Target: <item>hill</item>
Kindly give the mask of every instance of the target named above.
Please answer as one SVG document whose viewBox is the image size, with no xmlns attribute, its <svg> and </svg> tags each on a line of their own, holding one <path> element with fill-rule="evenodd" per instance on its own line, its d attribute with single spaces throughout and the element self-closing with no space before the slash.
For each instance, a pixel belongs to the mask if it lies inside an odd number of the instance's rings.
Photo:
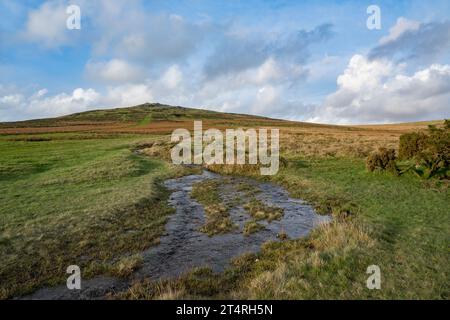
<svg viewBox="0 0 450 320">
<path fill-rule="evenodd" d="M 0 134 L 25 134 L 67 132 L 100 132 L 141 133 L 167 133 L 176 128 L 185 127 L 192 130 L 192 120 L 203 120 L 205 128 L 214 127 L 221 129 L 232 126 L 249 127 L 270 126 L 294 129 L 316 129 L 328 131 L 367 131 L 366 129 L 382 132 L 406 132 L 424 128 L 429 124 L 439 124 L 443 121 L 423 122 L 381 125 L 338 126 L 276 119 L 260 116 L 244 114 L 218 112 L 203 109 L 187 108 L 179 106 L 173 106 L 156 103 L 147 103 L 138 106 L 94 110 L 67 115 L 59 117 L 12 122 L 0 122 Z"/>
<path fill-rule="evenodd" d="M 156 103 L 149 103 L 136 106 L 120 108 L 96 110 L 77 113 L 60 117 L 13 122 L 0 123 L 0 134 L 11 134 L 57 132 L 96 131 L 130 133 L 166 133 L 180 127 L 191 128 L 193 120 L 202 120 L 205 127 L 241 126 L 246 127 L 254 126 L 307 127 L 324 127 L 324 125 L 305 123 L 274 119 L 260 116 L 230 113 L 225 113 L 207 110 L 165 105 Z"/>
</svg>

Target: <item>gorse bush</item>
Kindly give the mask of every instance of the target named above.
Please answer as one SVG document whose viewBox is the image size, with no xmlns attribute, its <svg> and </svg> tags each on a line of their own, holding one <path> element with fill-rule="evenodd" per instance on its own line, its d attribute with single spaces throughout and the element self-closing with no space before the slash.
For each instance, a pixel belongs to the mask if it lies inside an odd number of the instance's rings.
<svg viewBox="0 0 450 320">
<path fill-rule="evenodd" d="M 399 152 L 399 158 L 407 160 L 413 160 L 416 162 L 409 168 L 419 177 L 427 179 L 432 177 L 445 178 L 449 179 L 450 165 L 450 120 L 445 120 L 443 128 L 437 128 L 436 126 L 430 125 L 427 133 L 419 132 L 405 134 L 400 137 Z"/>
<path fill-rule="evenodd" d="M 439 129 L 433 126 L 430 126 L 425 145 L 424 148 L 415 156 L 416 165 L 413 169 L 415 173 L 421 177 L 426 178 L 436 177 L 441 178 L 450 178 L 450 128 L 448 125 L 448 121 L 447 119 L 444 129 Z"/>
<path fill-rule="evenodd" d="M 396 154 L 394 149 L 379 148 L 377 152 L 374 152 L 369 155 L 366 161 L 366 166 L 369 171 L 372 172 L 376 170 L 387 170 L 397 174 L 396 162 L 395 164 Z"/>
<path fill-rule="evenodd" d="M 414 157 L 424 149 L 426 145 L 427 137 L 428 136 L 421 132 L 414 132 L 410 133 L 404 134 L 400 136 L 399 147 L 399 159 L 410 159 Z"/>
</svg>

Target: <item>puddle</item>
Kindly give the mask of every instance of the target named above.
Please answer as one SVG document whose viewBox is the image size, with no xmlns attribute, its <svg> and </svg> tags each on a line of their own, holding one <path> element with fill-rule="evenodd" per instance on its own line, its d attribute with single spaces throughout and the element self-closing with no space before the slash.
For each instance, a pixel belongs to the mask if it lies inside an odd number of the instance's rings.
<svg viewBox="0 0 450 320">
<path fill-rule="evenodd" d="M 286 233 L 289 239 L 294 239 L 306 236 L 316 225 L 327 222 L 331 219 L 327 216 L 317 215 L 311 206 L 298 199 L 290 198 L 287 191 L 281 187 L 271 183 L 266 183 L 247 178 L 237 177 L 226 177 L 204 170 L 202 174 L 186 176 L 165 181 L 165 186 L 172 192 L 168 203 L 175 208 L 176 212 L 169 218 L 164 235 L 160 236 L 160 244 L 147 250 L 143 254 L 144 263 L 142 267 L 133 274 L 132 279 L 127 281 L 105 277 L 99 277 L 88 280 L 82 280 L 82 290 L 76 291 L 70 291 L 64 286 L 40 289 L 25 299 L 89 299 L 102 298 L 109 292 L 116 292 L 126 289 L 131 281 L 142 278 L 159 279 L 176 277 L 196 267 L 209 267 L 215 272 L 221 272 L 228 266 L 231 259 L 245 253 L 254 253 L 258 251 L 263 243 L 270 240 L 277 240 L 280 233 Z M 197 230 L 205 223 L 204 209 L 199 203 L 189 196 L 193 185 L 210 179 L 220 179 L 219 194 L 229 209 L 230 216 L 237 228 L 228 233 L 211 237 Z M 268 206 L 282 208 L 284 212 L 283 218 L 270 222 L 260 221 L 266 228 L 255 233 L 245 236 L 242 231 L 245 222 L 251 218 L 243 207 L 253 196 Z M 252 196 L 238 189 L 239 184 L 251 186 L 250 190 L 255 190 Z"/>
</svg>

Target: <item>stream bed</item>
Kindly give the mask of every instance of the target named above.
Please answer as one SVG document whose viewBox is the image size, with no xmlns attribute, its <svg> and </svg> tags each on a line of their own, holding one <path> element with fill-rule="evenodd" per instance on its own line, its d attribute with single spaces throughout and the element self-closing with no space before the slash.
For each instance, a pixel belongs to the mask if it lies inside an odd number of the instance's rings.
<svg viewBox="0 0 450 320">
<path fill-rule="evenodd" d="M 102 299 L 109 293 L 124 290 L 134 281 L 146 278 L 156 280 L 177 277 L 196 267 L 209 267 L 215 272 L 222 272 L 229 264 L 231 259 L 245 253 L 255 253 L 259 251 L 262 244 L 270 240 L 277 241 L 282 233 L 290 239 L 304 237 L 316 226 L 330 221 L 330 217 L 316 214 L 313 208 L 302 200 L 290 198 L 287 191 L 281 187 L 271 183 L 262 182 L 249 178 L 224 176 L 204 170 L 202 174 L 185 176 L 180 178 L 166 180 L 165 185 L 171 192 L 168 204 L 176 209 L 175 213 L 170 216 L 164 233 L 160 238 L 160 243 L 143 252 L 143 265 L 127 280 L 101 276 L 81 282 L 82 290 L 68 290 L 65 284 L 60 286 L 40 289 L 34 293 L 22 298 L 29 299 Z M 213 179 L 219 181 L 218 192 L 222 201 L 227 207 L 231 218 L 236 227 L 228 233 L 211 236 L 198 231 L 205 221 L 205 213 L 202 205 L 190 196 L 191 191 L 194 184 L 204 182 Z M 264 225 L 264 229 L 248 235 L 244 235 L 243 231 L 244 224 L 251 218 L 243 205 L 251 199 L 256 199 L 268 206 L 283 209 L 283 215 L 280 219 L 269 222 L 259 221 Z M 251 194 L 240 189 L 241 185 L 245 185 Z"/>
</svg>

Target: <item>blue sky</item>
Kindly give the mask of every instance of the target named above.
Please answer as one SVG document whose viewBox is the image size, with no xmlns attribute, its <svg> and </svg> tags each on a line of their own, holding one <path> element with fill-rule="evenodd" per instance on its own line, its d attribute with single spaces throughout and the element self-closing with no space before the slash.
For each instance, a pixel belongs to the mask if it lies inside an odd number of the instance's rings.
<svg viewBox="0 0 450 320">
<path fill-rule="evenodd" d="M 206 1 L 72 0 L 28 1 L 0 0 L 0 122 L 54 116 L 94 109 L 134 105 L 146 102 L 157 102 L 223 111 L 255 114 L 288 119 L 329 123 L 382 123 L 436 119 L 450 116 L 450 1 L 281 1 Z M 81 8 L 81 30 L 66 29 L 66 7 L 75 4 Z M 369 30 L 365 24 L 369 16 L 366 11 L 369 5 L 378 5 L 381 11 L 381 30 Z"/>
</svg>

